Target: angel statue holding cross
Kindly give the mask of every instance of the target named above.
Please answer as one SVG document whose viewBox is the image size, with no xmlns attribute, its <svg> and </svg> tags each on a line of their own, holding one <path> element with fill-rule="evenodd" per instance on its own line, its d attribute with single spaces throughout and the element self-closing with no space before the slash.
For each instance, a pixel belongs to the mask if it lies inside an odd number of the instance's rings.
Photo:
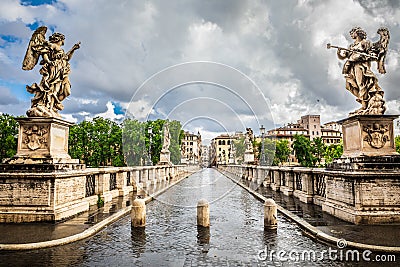
<svg viewBox="0 0 400 267">
<path fill-rule="evenodd" d="M 354 42 L 347 48 L 340 47 L 327 44 L 327 48 L 337 48 L 337 57 L 341 60 L 347 59 L 344 64 L 342 73 L 344 74 L 346 81 L 346 89 L 352 93 L 356 98 L 357 102 L 361 103 L 361 108 L 351 113 L 350 116 L 357 115 L 383 115 L 386 109 L 383 97 L 384 93 L 378 83 L 377 78 L 371 69 L 371 63 L 376 60 L 378 72 L 382 74 L 386 73 L 384 63 L 387 53 L 390 36 L 388 29 L 383 27 L 378 29 L 377 33 L 380 35 L 380 39 L 373 43 L 366 39 L 367 35 L 365 31 L 359 27 L 353 27 L 349 33 Z"/>
<path fill-rule="evenodd" d="M 27 92 L 35 94 L 31 101 L 31 107 L 27 112 L 27 117 L 61 117 L 58 112 L 64 108 L 62 101 L 71 94 L 71 86 L 68 76 L 70 72 L 70 67 L 69 60 L 72 58 L 74 51 L 80 48 L 80 42 L 76 43 L 66 54 L 62 48 L 64 44 L 65 36 L 57 32 L 52 34 L 47 42 L 45 35 L 48 27 L 42 26 L 34 31 L 28 46 L 23 62 L 22 70 L 32 70 L 38 62 L 40 56 L 42 59 L 40 62 L 41 68 L 39 72 L 42 76 L 40 83 L 34 83 L 30 86 L 26 86 Z"/>
</svg>

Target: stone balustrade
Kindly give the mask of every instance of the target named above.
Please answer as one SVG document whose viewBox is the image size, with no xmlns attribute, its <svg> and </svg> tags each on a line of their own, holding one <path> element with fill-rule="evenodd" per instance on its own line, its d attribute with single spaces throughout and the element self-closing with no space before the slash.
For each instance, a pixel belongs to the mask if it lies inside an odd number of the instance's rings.
<svg viewBox="0 0 400 267">
<path fill-rule="evenodd" d="M 96 205 L 100 197 L 106 204 L 116 197 L 128 195 L 132 191 L 140 191 L 146 195 L 146 189 L 159 183 L 165 181 L 177 179 L 187 176 L 199 169 L 194 166 L 179 165 L 173 166 L 161 165 L 159 166 L 121 167 L 109 167 L 47 171 L 43 172 L 35 171 L 0 171 L 0 222 L 23 222 L 46 221 L 57 221 L 89 210 L 89 205 Z"/>
<path fill-rule="evenodd" d="M 301 201 L 307 203 L 312 203 L 321 206 L 322 210 L 334 216 L 356 224 L 400 223 L 400 217 L 400 174 L 400 170 L 378 170 L 348 171 L 319 168 L 291 167 L 240 165 L 219 165 L 219 169 L 239 177 L 270 188 L 275 191 L 281 191 L 284 195 L 297 197 Z"/>
</svg>

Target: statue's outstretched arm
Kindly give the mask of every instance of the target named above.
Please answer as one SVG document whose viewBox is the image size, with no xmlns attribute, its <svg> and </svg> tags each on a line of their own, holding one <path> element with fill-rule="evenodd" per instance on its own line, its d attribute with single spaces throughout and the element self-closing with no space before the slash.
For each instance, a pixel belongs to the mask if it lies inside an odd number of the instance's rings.
<svg viewBox="0 0 400 267">
<path fill-rule="evenodd" d="M 66 52 L 68 62 L 72 57 L 74 52 L 74 51 L 80 48 L 80 44 L 82 43 L 79 42 L 75 44 L 74 45 L 67 53 Z"/>
</svg>

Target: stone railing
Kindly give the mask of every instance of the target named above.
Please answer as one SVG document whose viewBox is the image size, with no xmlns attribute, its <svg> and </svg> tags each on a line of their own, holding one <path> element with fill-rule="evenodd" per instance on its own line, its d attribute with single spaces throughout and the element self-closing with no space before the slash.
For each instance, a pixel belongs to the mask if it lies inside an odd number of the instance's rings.
<svg viewBox="0 0 400 267">
<path fill-rule="evenodd" d="M 131 191 L 140 191 L 142 196 L 151 193 L 154 186 L 164 181 L 175 180 L 189 175 L 199 169 L 194 166 L 179 165 L 175 166 L 162 165 L 158 166 L 86 168 L 74 170 L 64 170 L 42 172 L 30 170 L 18 172 L 14 170 L 0 172 L 0 222 L 57 221 L 88 210 L 90 205 L 96 205 L 100 199 L 105 203 L 109 202 L 115 197 L 128 195 Z"/>
<path fill-rule="evenodd" d="M 268 187 L 275 191 L 281 191 L 284 195 L 297 197 L 301 201 L 307 203 L 312 203 L 321 206 L 323 210 L 331 214 L 344 220 L 359 224 L 368 224 L 400 222 L 400 199 L 398 196 L 400 193 L 400 170 L 378 170 L 356 171 L 334 170 L 322 168 L 288 167 L 266 166 L 238 165 L 219 165 L 219 169 L 234 175 L 239 178 L 249 180 L 263 186 Z"/>
<path fill-rule="evenodd" d="M 158 183 L 177 179 L 188 175 L 198 170 L 196 166 L 179 165 L 171 166 L 159 166 L 122 167 L 89 168 L 84 171 L 86 172 L 85 179 L 85 196 L 90 205 L 96 204 L 100 195 L 104 202 L 110 202 L 114 197 L 126 195 L 133 191 L 143 192 L 141 193 L 144 194 L 151 192 L 150 188 Z"/>
</svg>

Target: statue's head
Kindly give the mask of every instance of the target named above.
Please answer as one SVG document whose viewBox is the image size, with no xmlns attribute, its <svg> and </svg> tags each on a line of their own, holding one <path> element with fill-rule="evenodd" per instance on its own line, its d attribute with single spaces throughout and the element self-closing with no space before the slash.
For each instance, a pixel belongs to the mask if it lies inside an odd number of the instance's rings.
<svg viewBox="0 0 400 267">
<path fill-rule="evenodd" d="M 389 30 L 385 27 L 382 27 L 378 29 L 377 32 L 378 34 L 382 34 L 387 35 L 389 34 Z"/>
<path fill-rule="evenodd" d="M 367 35 L 365 31 L 360 27 L 355 27 L 351 29 L 349 33 L 353 38 L 353 35 L 360 37 L 362 39 L 366 39 Z"/>
<path fill-rule="evenodd" d="M 63 41 L 65 40 L 65 36 L 63 34 L 56 32 L 57 33 L 53 33 L 49 38 L 49 41 L 52 43 L 58 43 L 59 41 Z"/>
</svg>

